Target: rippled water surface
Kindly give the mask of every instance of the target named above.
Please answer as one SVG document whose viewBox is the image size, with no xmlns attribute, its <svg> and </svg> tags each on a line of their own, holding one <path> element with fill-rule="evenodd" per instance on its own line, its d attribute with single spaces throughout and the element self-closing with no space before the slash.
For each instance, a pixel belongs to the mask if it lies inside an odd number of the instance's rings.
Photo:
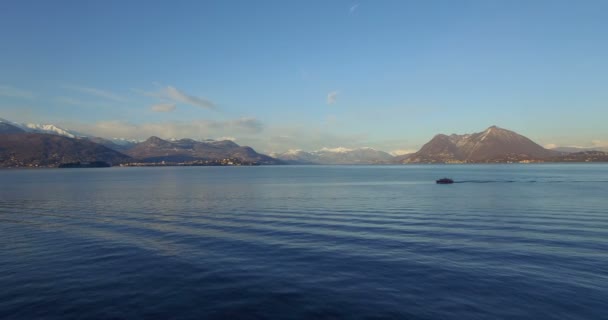
<svg viewBox="0 0 608 320">
<path fill-rule="evenodd" d="M 248 319 L 283 318 L 524 319 L 608 319 L 608 165 L 562 165 L 338 166 L 218 167 L 0 170 L 0 319 L 68 318 L 124 319 L 147 318 L 205 318 Z M 446 176 L 458 181 L 452 185 L 436 185 L 433 180 Z"/>
</svg>

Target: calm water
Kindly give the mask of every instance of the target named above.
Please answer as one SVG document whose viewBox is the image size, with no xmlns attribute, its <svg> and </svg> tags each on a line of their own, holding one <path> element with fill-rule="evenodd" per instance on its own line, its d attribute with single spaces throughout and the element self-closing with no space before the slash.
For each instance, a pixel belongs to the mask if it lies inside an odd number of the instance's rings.
<svg viewBox="0 0 608 320">
<path fill-rule="evenodd" d="M 502 319 L 608 319 L 608 165 L 567 165 L 363 166 L 311 166 L 4 170 L 0 171 L 0 319 L 71 318 L 126 319 L 147 318 L 226 318 L 230 319 L 303 318 Z M 446 176 L 462 182 L 452 185 L 436 185 L 433 180 Z"/>
</svg>

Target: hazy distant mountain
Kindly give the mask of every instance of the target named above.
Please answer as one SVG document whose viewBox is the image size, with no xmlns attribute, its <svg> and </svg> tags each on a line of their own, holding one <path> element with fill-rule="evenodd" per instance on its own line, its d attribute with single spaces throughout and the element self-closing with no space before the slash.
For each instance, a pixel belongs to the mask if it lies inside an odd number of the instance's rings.
<svg viewBox="0 0 608 320">
<path fill-rule="evenodd" d="M 124 152 L 131 149 L 139 142 L 131 140 L 121 139 L 108 139 L 97 137 L 88 137 L 87 139 L 91 141 L 105 146 L 109 148 L 120 152 Z"/>
<path fill-rule="evenodd" d="M 121 153 L 85 139 L 76 139 L 57 135 L 33 133 L 16 133 L 14 134 L 4 134 L 0 135 L 0 167 L 17 167 L 40 166 L 48 166 L 55 167 L 63 163 L 102 161 L 112 164 L 116 164 L 132 160 L 128 156 Z"/>
<path fill-rule="evenodd" d="M 442 134 L 437 135 L 417 152 L 406 157 L 403 161 L 405 163 L 438 163 L 461 162 L 506 162 L 513 161 L 547 159 L 561 154 L 558 152 L 546 149 L 527 138 L 512 131 L 493 126 L 479 133 L 459 135 L 453 134 L 449 136 Z"/>
<path fill-rule="evenodd" d="M 277 153 L 271 154 L 277 158 L 283 160 L 289 163 L 300 164 L 382 164 L 391 163 L 393 159 L 393 156 L 385 152 L 369 148 L 358 148 L 354 149 L 344 148 L 324 148 L 320 150 L 309 152 L 298 150 L 291 150 L 284 153 Z"/>
<path fill-rule="evenodd" d="M 582 152 L 578 152 L 568 153 L 550 158 L 548 161 L 555 162 L 608 162 L 608 153 L 601 151 L 584 151 Z"/>
<path fill-rule="evenodd" d="M 136 145 L 124 152 L 134 158 L 149 162 L 158 162 L 162 161 L 173 162 L 185 162 L 199 160 L 205 160 L 236 159 L 246 162 L 252 162 L 262 164 L 278 164 L 282 162 L 271 157 L 258 153 L 250 147 L 240 146 L 232 141 L 227 140 L 221 141 L 197 141 L 190 139 L 184 139 L 172 141 L 163 140 L 157 137 L 150 137 L 149 139 Z"/>
<path fill-rule="evenodd" d="M 559 147 L 550 149 L 551 150 L 560 152 L 573 153 L 583 152 L 590 151 L 604 151 L 604 152 L 608 151 L 608 147 Z"/>
</svg>

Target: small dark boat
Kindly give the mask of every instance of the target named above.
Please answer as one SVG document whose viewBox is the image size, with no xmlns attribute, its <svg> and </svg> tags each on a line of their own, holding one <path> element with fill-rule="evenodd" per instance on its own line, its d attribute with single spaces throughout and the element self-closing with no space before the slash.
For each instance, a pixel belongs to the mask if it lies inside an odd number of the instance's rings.
<svg viewBox="0 0 608 320">
<path fill-rule="evenodd" d="M 435 183 L 440 184 L 451 184 L 455 182 L 451 179 L 447 178 L 443 178 L 435 181 L 437 182 Z"/>
</svg>

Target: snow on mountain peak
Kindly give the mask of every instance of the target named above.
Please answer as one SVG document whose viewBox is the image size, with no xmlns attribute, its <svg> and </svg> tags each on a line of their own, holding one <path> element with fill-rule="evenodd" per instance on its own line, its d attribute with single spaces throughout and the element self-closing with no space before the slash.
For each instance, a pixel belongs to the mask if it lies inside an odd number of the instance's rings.
<svg viewBox="0 0 608 320">
<path fill-rule="evenodd" d="M 51 124 L 38 124 L 28 123 L 23 125 L 28 131 L 40 133 L 46 133 L 59 135 L 74 138 L 80 136 L 75 133 L 65 129 L 56 126 Z"/>
<path fill-rule="evenodd" d="M 288 155 L 295 155 L 299 154 L 303 152 L 303 150 L 299 149 L 290 149 L 283 154 Z"/>
<path fill-rule="evenodd" d="M 323 148 L 317 151 L 318 152 L 331 152 L 340 153 L 344 153 L 348 152 L 353 151 L 353 149 L 342 147 L 331 148 L 323 147 Z"/>
</svg>

